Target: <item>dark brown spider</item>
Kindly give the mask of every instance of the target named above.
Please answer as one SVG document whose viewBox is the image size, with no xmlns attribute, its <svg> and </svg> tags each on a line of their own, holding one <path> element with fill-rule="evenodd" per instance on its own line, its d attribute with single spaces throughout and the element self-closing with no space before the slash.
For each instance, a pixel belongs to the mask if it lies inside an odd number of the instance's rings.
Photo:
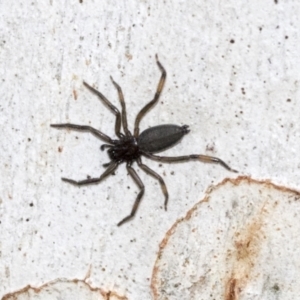
<svg viewBox="0 0 300 300">
<path fill-rule="evenodd" d="M 160 184 L 165 198 L 164 207 L 167 211 L 168 193 L 167 188 L 162 177 L 141 162 L 141 155 L 157 161 L 166 162 L 178 162 L 192 160 L 199 160 L 203 162 L 218 163 L 228 170 L 238 172 L 231 168 L 219 158 L 203 155 L 195 154 L 184 156 L 172 157 L 158 156 L 153 154 L 164 150 L 173 146 L 180 141 L 183 136 L 189 132 L 187 125 L 181 126 L 168 124 L 152 127 L 139 134 L 139 125 L 141 120 L 148 111 L 158 100 L 164 85 L 166 76 L 166 72 L 156 56 L 156 61 L 158 66 L 162 73 L 157 89 L 156 93 L 152 101 L 143 107 L 136 117 L 133 136 L 128 128 L 127 121 L 126 108 L 122 91 L 119 85 L 110 77 L 112 82 L 118 91 L 119 98 L 122 108 L 122 113 L 101 93 L 85 82 L 82 82 L 87 88 L 101 99 L 116 116 L 115 131 L 118 139 L 113 139 L 93 127 L 83 125 L 68 124 L 51 124 L 51 127 L 84 131 L 88 131 L 107 143 L 101 146 L 101 151 L 108 147 L 107 151 L 111 162 L 103 165 L 106 169 L 100 177 L 96 178 L 89 178 L 81 181 L 77 181 L 66 178 L 62 178 L 63 181 L 79 186 L 89 184 L 98 183 L 114 171 L 120 163 L 126 162 L 128 172 L 140 189 L 130 214 L 117 224 L 119 226 L 133 218 L 138 208 L 141 199 L 144 193 L 144 185 L 136 172 L 131 166 L 135 160 L 141 169 L 158 180 Z M 122 122 L 124 133 L 121 133 L 121 122 Z"/>
</svg>

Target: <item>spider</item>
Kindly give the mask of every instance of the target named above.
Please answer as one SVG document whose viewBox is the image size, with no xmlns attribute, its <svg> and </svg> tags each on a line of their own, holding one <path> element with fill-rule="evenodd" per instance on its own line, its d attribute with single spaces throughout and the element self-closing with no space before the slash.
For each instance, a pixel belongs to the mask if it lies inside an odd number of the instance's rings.
<svg viewBox="0 0 300 300">
<path fill-rule="evenodd" d="M 127 171 L 140 189 L 133 206 L 130 214 L 121 220 L 116 226 L 120 226 L 134 217 L 144 193 L 145 188 L 143 183 L 137 173 L 131 166 L 135 161 L 141 169 L 158 180 L 160 184 L 165 198 L 164 205 L 164 209 L 167 210 L 168 197 L 168 193 L 166 185 L 162 177 L 140 161 L 142 155 L 153 160 L 170 163 L 173 162 L 179 162 L 193 160 L 199 160 L 203 162 L 216 163 L 233 172 L 238 172 L 231 168 L 223 161 L 216 157 L 198 154 L 171 157 L 159 156 L 153 154 L 167 149 L 173 146 L 181 140 L 183 136 L 189 132 L 188 125 L 181 126 L 169 124 L 155 126 L 147 129 L 140 134 L 139 126 L 142 119 L 145 115 L 158 101 L 164 85 L 166 77 L 166 71 L 156 56 L 156 62 L 161 72 L 161 76 L 154 98 L 140 110 L 135 120 L 133 135 L 128 128 L 126 108 L 123 93 L 121 88 L 110 75 L 110 79 L 117 90 L 122 109 L 121 113 L 103 94 L 85 82 L 82 83 L 93 93 L 99 97 L 114 114 L 116 116 L 115 127 L 115 133 L 118 139 L 113 139 L 100 131 L 90 126 L 84 125 L 78 125 L 66 123 L 62 124 L 51 124 L 50 127 L 83 131 L 90 132 L 98 138 L 106 143 L 101 146 L 102 151 L 107 148 L 108 155 L 111 161 L 103 165 L 106 169 L 100 177 L 90 178 L 79 181 L 62 177 L 62 180 L 74 185 L 79 186 L 98 183 L 115 171 L 119 164 L 126 162 Z M 121 132 L 121 124 L 123 127 L 124 133 Z"/>
</svg>

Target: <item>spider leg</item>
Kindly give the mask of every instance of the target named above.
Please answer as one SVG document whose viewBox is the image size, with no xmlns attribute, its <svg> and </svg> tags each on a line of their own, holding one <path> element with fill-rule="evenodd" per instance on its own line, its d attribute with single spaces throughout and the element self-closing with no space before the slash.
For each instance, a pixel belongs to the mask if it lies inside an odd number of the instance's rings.
<svg viewBox="0 0 300 300">
<path fill-rule="evenodd" d="M 144 185 L 143 183 L 136 172 L 131 166 L 131 163 L 127 163 L 127 169 L 130 175 L 136 183 L 140 189 L 140 191 L 135 201 L 132 209 L 130 214 L 119 222 L 116 226 L 120 226 L 124 223 L 128 221 L 132 218 L 133 218 L 137 210 L 141 199 L 144 193 Z"/>
<path fill-rule="evenodd" d="M 82 131 L 86 131 L 91 133 L 95 135 L 95 136 L 108 143 L 114 144 L 114 142 L 111 138 L 100 131 L 90 126 L 65 123 L 66 124 L 51 124 L 50 126 L 54 128 L 61 128 L 75 130 Z"/>
<path fill-rule="evenodd" d="M 126 106 L 124 99 L 123 93 L 121 88 L 113 79 L 111 75 L 110 78 L 112 82 L 116 88 L 118 92 L 119 99 L 122 107 L 122 118 L 123 128 L 126 136 L 132 136 L 131 132 L 128 129 L 127 119 Z"/>
<path fill-rule="evenodd" d="M 164 207 L 166 211 L 167 209 L 168 197 L 168 193 L 166 185 L 164 181 L 161 176 L 147 166 L 141 162 L 141 159 L 138 159 L 137 162 L 140 168 L 148 174 L 152 176 L 158 180 L 161 186 L 163 193 L 165 197 Z"/>
<path fill-rule="evenodd" d="M 149 158 L 157 161 L 168 162 L 180 162 L 192 160 L 199 160 L 203 162 L 220 164 L 222 166 L 228 170 L 236 173 L 239 172 L 235 170 L 228 166 L 225 162 L 220 159 L 219 158 L 205 155 L 201 155 L 195 154 L 184 156 L 173 157 L 159 156 L 143 152 L 143 155 Z"/>
<path fill-rule="evenodd" d="M 139 124 L 141 120 L 148 111 L 159 99 L 162 89 L 163 89 L 166 77 L 166 72 L 164 68 L 160 62 L 159 62 L 157 54 L 156 55 L 156 61 L 159 68 L 162 73 L 160 80 L 158 84 L 156 92 L 154 97 L 152 101 L 145 105 L 138 114 L 135 121 L 134 132 L 134 136 L 137 138 L 139 134 Z"/>
<path fill-rule="evenodd" d="M 120 132 L 121 128 L 121 115 L 119 111 L 104 95 L 100 92 L 88 84 L 84 81 L 83 82 L 83 83 L 90 91 L 98 96 L 108 107 L 114 114 L 116 117 L 115 128 L 115 132 L 118 137 L 120 138 L 124 135 Z"/>
<path fill-rule="evenodd" d="M 103 180 L 103 179 L 109 175 L 117 168 L 118 164 L 118 163 L 113 161 L 110 164 L 104 172 L 99 178 L 89 178 L 84 180 L 78 181 L 66 178 L 61 178 L 63 182 L 64 181 L 70 183 L 77 186 L 85 185 L 89 184 L 98 183 Z"/>
</svg>

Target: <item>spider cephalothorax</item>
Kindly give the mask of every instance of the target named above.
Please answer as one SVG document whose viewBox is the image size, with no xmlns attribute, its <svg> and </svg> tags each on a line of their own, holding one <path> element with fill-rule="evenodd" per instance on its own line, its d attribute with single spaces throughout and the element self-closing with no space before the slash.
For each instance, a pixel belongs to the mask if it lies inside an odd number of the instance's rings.
<svg viewBox="0 0 300 300">
<path fill-rule="evenodd" d="M 85 82 L 82 82 L 87 88 L 101 99 L 116 116 L 115 128 L 115 132 L 118 139 L 112 139 L 108 136 L 100 131 L 90 126 L 65 123 L 66 124 L 51 124 L 51 127 L 87 131 L 93 134 L 107 144 L 101 146 L 102 151 L 107 148 L 108 155 L 111 161 L 103 165 L 106 169 L 100 177 L 94 178 L 90 178 L 80 181 L 64 178 L 62 180 L 78 186 L 87 184 L 98 183 L 114 171 L 120 163 L 126 162 L 128 172 L 140 189 L 130 214 L 119 222 L 118 226 L 129 220 L 135 215 L 141 199 L 144 193 L 144 185 L 136 172 L 131 166 L 136 161 L 141 169 L 158 180 L 161 186 L 165 199 L 164 206 L 167 210 L 168 194 L 167 188 L 162 177 L 147 166 L 142 163 L 141 156 L 147 157 L 151 159 L 163 162 L 178 162 L 192 160 L 199 160 L 203 162 L 218 163 L 230 171 L 237 172 L 232 169 L 224 162 L 218 158 L 204 155 L 196 154 L 172 157 L 158 156 L 153 154 L 167 149 L 173 146 L 181 140 L 183 136 L 189 132 L 188 125 L 181 126 L 170 124 L 159 125 L 154 127 L 148 128 L 139 135 L 139 124 L 141 120 L 148 111 L 158 100 L 164 85 L 166 74 L 165 70 L 159 61 L 156 54 L 157 64 L 162 73 L 154 98 L 146 105 L 141 109 L 136 118 L 134 128 L 134 134 L 131 133 L 127 125 L 127 119 L 126 108 L 122 91 L 119 85 L 111 78 L 112 82 L 118 91 L 119 98 L 122 108 L 122 113 L 101 93 Z M 121 122 L 123 126 L 124 134 L 121 131 Z"/>
<path fill-rule="evenodd" d="M 110 159 L 119 163 L 126 162 L 132 162 L 141 156 L 140 150 L 137 141 L 135 137 L 131 136 L 124 136 L 118 140 L 114 140 L 114 145 L 111 145 L 107 151 Z"/>
</svg>

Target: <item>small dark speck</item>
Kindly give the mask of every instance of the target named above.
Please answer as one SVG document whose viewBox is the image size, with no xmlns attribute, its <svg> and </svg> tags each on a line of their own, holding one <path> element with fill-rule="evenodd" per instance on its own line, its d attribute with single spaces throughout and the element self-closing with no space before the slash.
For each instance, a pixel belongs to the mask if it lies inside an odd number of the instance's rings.
<svg viewBox="0 0 300 300">
<path fill-rule="evenodd" d="M 289 98 L 285 101 L 290 102 L 291 102 L 291 99 Z"/>
<path fill-rule="evenodd" d="M 236 40 L 232 39 L 231 38 L 230 43 L 234 44 L 232 43 L 235 43 L 235 41 Z"/>
<path fill-rule="evenodd" d="M 290 37 L 286 36 L 285 35 L 285 39 L 288 39 Z"/>
<path fill-rule="evenodd" d="M 274 0 L 274 3 L 277 4 L 278 4 L 278 0 Z"/>
<path fill-rule="evenodd" d="M 31 138 L 28 138 L 28 142 L 32 141 L 31 140 Z"/>
<path fill-rule="evenodd" d="M 210 144 L 212 145 L 206 145 L 206 151 L 210 151 L 213 152 L 214 150 L 214 144 Z"/>
<path fill-rule="evenodd" d="M 175 174 L 173 170 L 170 174 L 173 175 Z"/>
<path fill-rule="evenodd" d="M 245 90 L 242 86 L 241 90 L 243 95 L 247 94 L 245 92 Z"/>
<path fill-rule="evenodd" d="M 79 0 L 79 3 L 83 3 L 83 0 Z"/>
<path fill-rule="evenodd" d="M 63 147 L 58 147 L 58 152 L 62 152 L 63 151 Z"/>
<path fill-rule="evenodd" d="M 29 220 L 29 218 L 27 218 L 26 221 L 27 223 Z"/>
<path fill-rule="evenodd" d="M 31 208 L 32 207 L 35 205 L 32 203 L 29 204 Z"/>
<path fill-rule="evenodd" d="M 279 286 L 277 285 L 279 284 L 274 284 L 273 289 L 273 290 L 277 291 L 276 292 L 280 290 Z"/>
</svg>

